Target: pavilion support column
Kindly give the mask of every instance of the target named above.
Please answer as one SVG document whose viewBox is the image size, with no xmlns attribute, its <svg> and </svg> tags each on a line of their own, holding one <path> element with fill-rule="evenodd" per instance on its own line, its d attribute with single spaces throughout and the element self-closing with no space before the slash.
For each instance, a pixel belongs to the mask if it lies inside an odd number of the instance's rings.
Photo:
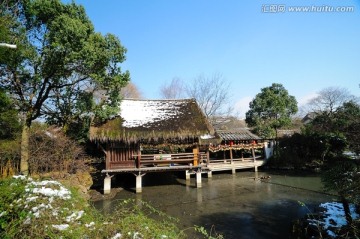
<svg viewBox="0 0 360 239">
<path fill-rule="evenodd" d="M 146 174 L 142 174 L 138 173 L 140 174 L 134 176 L 136 176 L 136 193 L 142 193 L 142 177 Z"/>
<path fill-rule="evenodd" d="M 188 171 L 190 170 L 186 170 L 185 172 L 185 176 L 187 181 L 190 180 L 191 176 L 190 172 Z"/>
<path fill-rule="evenodd" d="M 212 178 L 212 171 L 208 171 L 207 174 L 208 178 Z"/>
<path fill-rule="evenodd" d="M 199 169 L 196 173 L 196 186 L 197 188 L 201 188 L 202 186 L 202 177 L 201 172 Z"/>
<path fill-rule="evenodd" d="M 193 161 L 193 165 L 196 166 L 199 164 L 199 149 L 197 146 L 193 148 L 193 153 L 194 157 Z"/>
<path fill-rule="evenodd" d="M 110 194 L 111 192 L 111 180 L 112 176 L 110 176 L 107 174 L 104 180 L 104 186 L 103 193 L 106 194 Z"/>
<path fill-rule="evenodd" d="M 208 166 L 210 162 L 210 152 L 211 151 L 207 150 L 206 155 L 207 159 L 206 160 L 206 166 Z"/>
<path fill-rule="evenodd" d="M 252 147 L 252 152 L 253 160 L 255 163 L 256 160 L 254 147 Z"/>
<path fill-rule="evenodd" d="M 234 165 L 232 165 L 232 174 L 236 174 L 236 169 Z"/>
<path fill-rule="evenodd" d="M 254 168 L 256 173 L 258 170 L 258 168 L 256 164 L 256 160 L 254 146 L 252 149 L 252 153 L 254 164 Z"/>
</svg>

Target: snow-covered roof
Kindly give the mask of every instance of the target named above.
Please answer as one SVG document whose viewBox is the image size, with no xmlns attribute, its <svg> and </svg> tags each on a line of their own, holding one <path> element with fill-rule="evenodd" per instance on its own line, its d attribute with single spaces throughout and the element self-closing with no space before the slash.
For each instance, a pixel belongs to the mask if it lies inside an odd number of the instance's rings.
<svg viewBox="0 0 360 239">
<path fill-rule="evenodd" d="M 186 105 L 190 103 L 189 100 L 135 100 L 125 99 L 121 102 L 120 111 L 120 115 L 123 119 L 122 126 L 127 128 L 142 127 L 150 127 L 159 122 L 165 121 L 178 118 L 185 114 L 191 115 L 191 111 L 185 112 L 181 109 Z"/>
<path fill-rule="evenodd" d="M 212 135 L 214 130 L 210 124 L 194 99 L 152 100 L 124 99 L 120 105 L 120 111 L 117 117 L 98 127 L 92 127 L 90 134 L 91 139 L 96 140 L 104 140 L 113 139 L 131 141 L 138 141 L 139 139 L 170 138 L 197 137 L 208 134 Z"/>
</svg>

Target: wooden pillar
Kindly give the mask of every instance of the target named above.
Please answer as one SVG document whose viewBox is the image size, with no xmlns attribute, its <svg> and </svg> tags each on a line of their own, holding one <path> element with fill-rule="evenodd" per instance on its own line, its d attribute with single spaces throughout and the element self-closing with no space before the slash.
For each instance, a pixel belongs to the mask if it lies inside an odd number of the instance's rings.
<svg viewBox="0 0 360 239">
<path fill-rule="evenodd" d="M 141 167 L 141 153 L 139 153 L 141 151 L 138 151 L 138 153 L 136 157 L 135 159 L 136 161 L 136 167 L 139 168 Z"/>
<path fill-rule="evenodd" d="M 208 171 L 207 174 L 208 178 L 212 178 L 212 171 Z"/>
<path fill-rule="evenodd" d="M 104 189 L 103 193 L 106 194 L 110 194 L 111 192 L 111 179 L 112 177 L 108 175 L 107 175 L 104 180 Z"/>
<path fill-rule="evenodd" d="M 196 186 L 197 188 L 201 188 L 202 187 L 202 183 L 201 176 L 202 178 L 201 174 L 201 171 L 197 171 L 196 174 Z"/>
<path fill-rule="evenodd" d="M 252 152 L 253 160 L 255 163 L 256 160 L 254 147 L 252 147 Z"/>
<path fill-rule="evenodd" d="M 198 165 L 199 155 L 199 148 L 196 146 L 197 147 L 193 148 L 193 152 L 194 156 L 193 165 L 196 166 Z"/>
<path fill-rule="evenodd" d="M 259 171 L 258 170 L 256 164 L 256 160 L 254 146 L 252 149 L 253 160 L 254 162 L 255 172 Z"/>
<path fill-rule="evenodd" d="M 105 169 L 108 170 L 110 169 L 110 164 L 111 154 L 112 156 L 111 150 L 109 146 L 110 145 L 106 145 L 106 153 L 107 151 L 106 156 L 105 165 Z"/>
<path fill-rule="evenodd" d="M 210 162 L 210 153 L 209 149 L 207 149 L 206 154 L 207 159 L 206 160 L 206 166 L 208 166 Z"/>
<path fill-rule="evenodd" d="M 236 170 L 233 160 L 232 148 L 231 146 L 230 151 L 231 162 L 232 168 L 232 174 L 236 174 Z"/>
</svg>

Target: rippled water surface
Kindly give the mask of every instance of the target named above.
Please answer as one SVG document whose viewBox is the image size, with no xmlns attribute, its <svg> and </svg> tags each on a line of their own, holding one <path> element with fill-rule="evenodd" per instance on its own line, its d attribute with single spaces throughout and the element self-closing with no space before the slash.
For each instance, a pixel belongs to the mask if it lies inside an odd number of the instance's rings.
<svg viewBox="0 0 360 239">
<path fill-rule="evenodd" d="M 202 188 L 196 189 L 195 184 L 195 178 L 191 178 L 190 183 L 178 175 L 167 173 L 148 174 L 143 177 L 143 192 L 139 194 L 134 194 L 135 177 L 131 175 L 126 177 L 121 176 L 114 180 L 120 181 L 130 188 L 120 191 L 114 199 L 96 202 L 94 206 L 106 213 L 110 213 L 113 206 L 121 199 L 131 198 L 144 200 L 156 208 L 180 219 L 180 228 L 187 228 L 195 225 L 204 226 L 208 231 L 212 228 L 227 238 L 242 239 L 269 239 L 290 238 L 292 221 L 302 216 L 323 202 L 336 200 L 333 196 L 322 193 L 320 177 L 314 176 L 293 176 L 282 174 L 242 171 L 233 175 L 225 172 L 214 174 L 212 178 L 207 178 L 205 173 L 202 179 Z M 271 176 L 269 180 L 258 180 L 253 178 Z M 190 233 L 188 238 L 196 238 L 197 236 Z M 307 207 L 301 206 L 299 202 L 305 203 Z"/>
</svg>

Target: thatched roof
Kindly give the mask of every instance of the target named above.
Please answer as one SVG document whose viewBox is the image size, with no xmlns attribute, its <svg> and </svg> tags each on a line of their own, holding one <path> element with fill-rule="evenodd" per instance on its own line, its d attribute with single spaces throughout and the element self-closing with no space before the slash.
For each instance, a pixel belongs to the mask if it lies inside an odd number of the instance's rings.
<svg viewBox="0 0 360 239">
<path fill-rule="evenodd" d="M 239 129 L 223 130 L 217 130 L 216 132 L 219 137 L 224 141 L 233 141 L 252 140 L 258 140 L 262 139 L 258 136 L 250 132 L 248 129 L 244 128 L 237 128 Z"/>
<path fill-rule="evenodd" d="M 152 142 L 160 140 L 164 141 L 180 141 L 186 138 L 201 138 L 206 139 L 210 137 L 214 134 L 214 129 L 210 124 L 194 99 L 168 100 L 147 100 L 123 99 L 120 105 L 120 112 L 118 116 L 102 125 L 97 127 L 91 127 L 90 132 L 90 139 L 94 141 L 110 141 L 139 142 Z"/>
</svg>

